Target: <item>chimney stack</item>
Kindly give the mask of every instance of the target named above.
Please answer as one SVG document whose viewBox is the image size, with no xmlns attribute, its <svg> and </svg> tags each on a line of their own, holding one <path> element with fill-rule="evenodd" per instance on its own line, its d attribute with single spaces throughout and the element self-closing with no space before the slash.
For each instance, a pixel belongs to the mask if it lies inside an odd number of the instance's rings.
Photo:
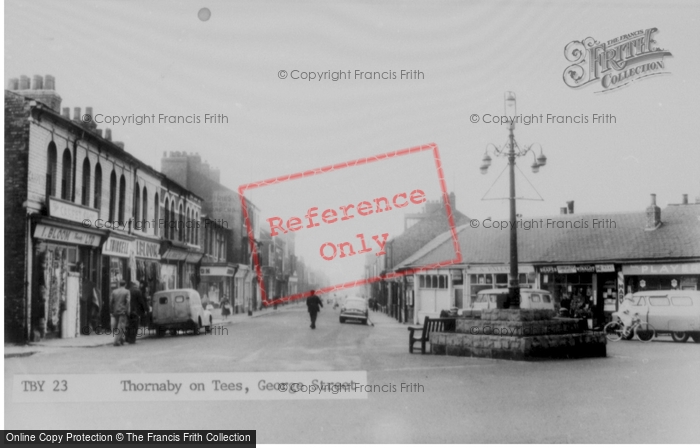
<svg viewBox="0 0 700 448">
<path fill-rule="evenodd" d="M 68 107 L 64 107 L 63 109 L 62 116 L 68 119 L 70 119 L 70 108 Z"/>
<path fill-rule="evenodd" d="M 74 107 L 74 115 L 73 120 L 76 121 L 80 121 L 81 119 L 81 108 L 79 107 Z"/>
<path fill-rule="evenodd" d="M 688 205 L 688 194 L 683 194 L 682 197 L 682 205 Z"/>
<path fill-rule="evenodd" d="M 19 88 L 19 79 L 17 78 L 11 78 L 8 82 L 8 90 L 18 90 Z"/>
<path fill-rule="evenodd" d="M 568 213 L 570 214 L 574 214 L 574 201 L 567 201 Z"/>
<path fill-rule="evenodd" d="M 654 230 L 661 225 L 661 210 L 656 204 L 656 194 L 651 194 L 651 202 L 650 206 L 646 210 L 646 230 Z"/>
<path fill-rule="evenodd" d="M 110 128 L 106 128 L 105 131 L 105 139 L 109 141 L 113 140 L 112 139 L 112 132 Z"/>
<path fill-rule="evenodd" d="M 44 89 L 47 90 L 55 90 L 55 78 L 51 75 L 45 75 L 44 80 Z"/>
<path fill-rule="evenodd" d="M 567 209 L 568 211 L 567 207 L 561 207 L 560 210 L 560 214 L 562 215 L 566 215 L 567 213 Z"/>
<path fill-rule="evenodd" d="M 40 75 L 34 75 L 33 77 L 32 86 L 32 90 L 43 90 L 43 77 Z"/>
<path fill-rule="evenodd" d="M 29 90 L 30 88 L 30 79 L 26 75 L 22 75 L 20 76 L 19 85 L 19 90 Z"/>
</svg>

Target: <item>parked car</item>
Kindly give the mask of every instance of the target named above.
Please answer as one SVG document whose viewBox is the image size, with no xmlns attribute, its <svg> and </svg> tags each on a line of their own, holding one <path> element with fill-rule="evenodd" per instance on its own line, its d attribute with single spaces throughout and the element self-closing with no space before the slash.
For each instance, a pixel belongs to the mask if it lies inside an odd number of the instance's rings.
<svg viewBox="0 0 700 448">
<path fill-rule="evenodd" d="M 686 342 L 691 336 L 694 342 L 700 343 L 700 291 L 672 290 L 659 290 L 657 291 L 642 291 L 626 296 L 618 311 L 613 314 L 613 318 L 626 322 L 626 316 L 638 314 L 641 319 L 651 324 L 657 334 L 662 333 L 670 334 L 675 342 Z"/>
<path fill-rule="evenodd" d="M 353 319 L 360 320 L 363 324 L 367 324 L 368 320 L 368 306 L 366 300 L 358 297 L 352 297 L 345 300 L 340 310 L 340 315 L 339 319 L 340 323 L 344 323 L 348 319 Z"/>
<path fill-rule="evenodd" d="M 555 310 L 555 304 L 550 292 L 546 290 L 534 289 L 530 289 L 522 288 L 520 292 L 521 299 L 520 304 L 520 308 L 525 309 L 548 309 Z M 498 289 L 487 289 L 479 291 L 475 300 L 471 303 L 471 308 L 477 310 L 490 309 L 497 308 L 498 303 L 506 300 L 509 292 L 507 288 L 500 288 Z"/>
<path fill-rule="evenodd" d="M 156 330 L 158 336 L 163 336 L 168 329 L 173 336 L 180 330 L 189 330 L 198 335 L 203 326 L 206 332 L 209 332 L 212 324 L 212 314 L 203 307 L 199 293 L 195 290 L 191 289 L 176 289 L 156 292 L 153 297 L 152 325 Z"/>
</svg>

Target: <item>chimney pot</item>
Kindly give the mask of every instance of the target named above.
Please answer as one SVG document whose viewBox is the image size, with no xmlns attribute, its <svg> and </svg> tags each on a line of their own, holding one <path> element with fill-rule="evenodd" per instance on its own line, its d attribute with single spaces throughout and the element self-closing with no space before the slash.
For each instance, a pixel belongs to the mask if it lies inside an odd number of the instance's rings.
<svg viewBox="0 0 700 448">
<path fill-rule="evenodd" d="M 44 89 L 47 90 L 55 90 L 55 78 L 51 75 L 45 75 L 44 80 Z"/>
<path fill-rule="evenodd" d="M 95 130 L 100 137 L 102 137 L 103 133 L 103 130 L 101 129 L 95 129 Z"/>
<path fill-rule="evenodd" d="M 19 79 L 17 78 L 11 78 L 8 82 L 8 90 L 18 90 L 19 86 Z"/>
<path fill-rule="evenodd" d="M 688 194 L 683 194 L 682 197 L 682 205 L 688 205 Z"/>
<path fill-rule="evenodd" d="M 656 204 L 656 194 L 651 194 L 651 206 L 655 206 Z"/>
<path fill-rule="evenodd" d="M 30 88 L 30 79 L 26 75 L 22 75 L 20 76 L 19 85 L 19 90 L 29 90 Z"/>
<path fill-rule="evenodd" d="M 88 115 L 90 115 L 90 117 L 93 117 L 93 108 L 91 107 L 86 107 L 85 112 Z"/>
<path fill-rule="evenodd" d="M 574 214 L 574 201 L 567 201 L 568 213 L 570 214 Z"/>
<path fill-rule="evenodd" d="M 70 108 L 68 107 L 64 107 L 63 110 L 62 114 L 64 118 L 70 119 Z"/>
<path fill-rule="evenodd" d="M 32 86 L 32 90 L 43 90 L 43 77 L 40 75 L 34 75 L 33 77 Z"/>
<path fill-rule="evenodd" d="M 112 139 L 112 132 L 110 128 L 106 128 L 105 131 L 105 139 L 109 141 L 113 140 Z"/>
<path fill-rule="evenodd" d="M 79 107 L 74 107 L 74 116 L 73 120 L 78 121 L 82 120 L 81 119 L 81 108 Z"/>
<path fill-rule="evenodd" d="M 562 215 L 566 215 L 567 213 L 567 209 L 568 211 L 567 207 L 561 207 L 560 210 L 560 214 Z"/>
</svg>

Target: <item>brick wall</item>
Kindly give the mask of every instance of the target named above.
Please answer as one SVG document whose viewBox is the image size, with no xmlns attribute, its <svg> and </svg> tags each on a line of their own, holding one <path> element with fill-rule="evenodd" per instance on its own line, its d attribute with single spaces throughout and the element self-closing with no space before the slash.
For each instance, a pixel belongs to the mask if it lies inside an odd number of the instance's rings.
<svg viewBox="0 0 700 448">
<path fill-rule="evenodd" d="M 5 96 L 5 202 L 4 206 L 5 220 L 5 269 L 4 276 L 5 290 L 4 294 L 5 312 L 5 342 L 20 342 L 24 340 L 24 325 L 27 310 L 24 289 L 25 268 L 26 216 L 23 205 L 27 198 L 29 124 L 27 120 L 29 108 L 23 97 L 6 91 Z"/>
</svg>

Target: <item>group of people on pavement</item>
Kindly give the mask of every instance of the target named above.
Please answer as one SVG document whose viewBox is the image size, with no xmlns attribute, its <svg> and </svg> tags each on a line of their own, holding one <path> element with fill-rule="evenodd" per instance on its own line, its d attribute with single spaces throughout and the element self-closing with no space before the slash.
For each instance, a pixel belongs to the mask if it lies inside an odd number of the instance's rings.
<svg viewBox="0 0 700 448">
<path fill-rule="evenodd" d="M 123 346 L 125 341 L 130 344 L 135 344 L 138 331 L 142 322 L 145 322 L 145 317 L 148 315 L 149 307 L 145 298 L 141 292 L 139 282 L 137 281 L 132 282 L 130 290 L 126 288 L 126 281 L 120 280 L 118 288 L 113 291 L 110 296 L 111 323 L 112 331 L 114 335 L 114 346 Z"/>
</svg>

